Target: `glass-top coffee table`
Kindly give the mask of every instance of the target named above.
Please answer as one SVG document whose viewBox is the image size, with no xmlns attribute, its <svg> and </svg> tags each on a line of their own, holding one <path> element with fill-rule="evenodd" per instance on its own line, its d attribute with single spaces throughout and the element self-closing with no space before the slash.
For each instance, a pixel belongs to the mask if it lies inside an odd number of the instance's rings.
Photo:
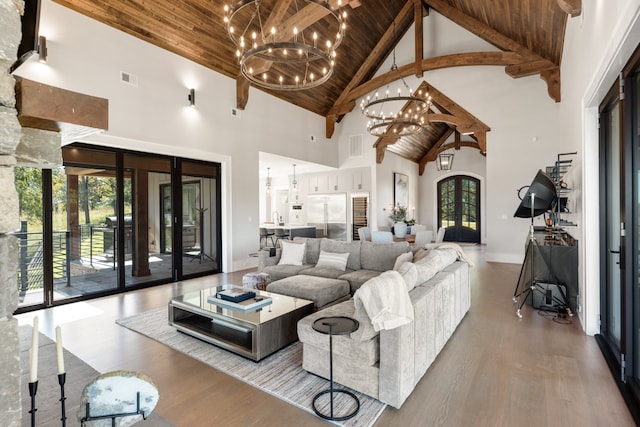
<svg viewBox="0 0 640 427">
<path fill-rule="evenodd" d="M 169 302 L 168 313 L 170 325 L 175 327 L 180 331 L 253 360 L 258 361 L 293 342 L 298 340 L 297 331 L 297 322 L 313 312 L 313 301 L 252 289 L 256 294 L 256 298 L 271 298 L 271 303 L 258 307 L 254 310 L 246 310 L 229 308 L 229 304 L 213 304 L 209 302 L 210 297 L 215 297 L 219 291 L 233 287 L 233 285 L 223 285 L 174 297 Z"/>
</svg>

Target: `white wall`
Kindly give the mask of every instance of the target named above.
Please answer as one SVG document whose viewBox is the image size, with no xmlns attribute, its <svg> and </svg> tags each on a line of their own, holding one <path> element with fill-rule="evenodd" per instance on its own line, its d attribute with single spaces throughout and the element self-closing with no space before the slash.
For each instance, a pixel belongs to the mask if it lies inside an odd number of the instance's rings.
<svg viewBox="0 0 640 427">
<path fill-rule="evenodd" d="M 235 81 L 178 56 L 87 18 L 48 0 L 43 0 L 40 24 L 41 34 L 47 36 L 48 62 L 42 65 L 33 59 L 17 70 L 16 75 L 66 89 L 109 99 L 109 129 L 106 133 L 89 138 L 88 142 L 129 149 L 154 152 L 222 163 L 224 253 L 223 271 L 232 271 L 255 265 L 255 259 L 247 255 L 259 249 L 258 150 L 338 167 L 337 144 L 328 144 L 323 137 L 312 143 L 308 135 L 324 135 L 325 123 L 324 118 L 284 102 L 255 89 L 250 89 L 248 106 L 237 119 L 230 114 L 235 105 Z M 137 75 L 137 88 L 120 82 L 120 71 Z M 196 108 L 187 107 L 187 95 L 190 88 L 196 89 Z"/>
</svg>

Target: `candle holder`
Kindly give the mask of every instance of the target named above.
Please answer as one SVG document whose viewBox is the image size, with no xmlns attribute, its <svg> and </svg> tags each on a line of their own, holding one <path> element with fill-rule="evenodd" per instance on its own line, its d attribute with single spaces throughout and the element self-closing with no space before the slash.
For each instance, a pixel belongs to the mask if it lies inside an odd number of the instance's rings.
<svg viewBox="0 0 640 427">
<path fill-rule="evenodd" d="M 31 403 L 31 410 L 30 408 L 29 412 L 31 415 L 31 427 L 35 427 L 35 414 L 37 410 L 36 407 L 35 399 L 37 391 L 38 382 L 36 379 L 36 381 L 28 383 L 28 387 Z"/>
<path fill-rule="evenodd" d="M 64 386 L 66 381 L 66 373 L 65 372 L 58 374 L 58 382 L 60 386 L 60 399 L 59 399 L 61 406 L 61 423 L 62 427 L 66 427 L 66 412 L 65 403 L 66 399 Z"/>
</svg>

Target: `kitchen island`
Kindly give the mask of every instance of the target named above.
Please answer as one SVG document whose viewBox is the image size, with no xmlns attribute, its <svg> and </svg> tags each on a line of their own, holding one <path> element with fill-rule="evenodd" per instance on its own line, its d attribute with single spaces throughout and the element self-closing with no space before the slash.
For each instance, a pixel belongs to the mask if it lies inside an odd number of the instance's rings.
<svg viewBox="0 0 640 427">
<path fill-rule="evenodd" d="M 316 226 L 296 225 L 288 224 L 280 225 L 276 225 L 273 223 L 264 223 L 259 227 L 263 227 L 269 230 L 274 230 L 279 229 L 283 230 L 289 234 L 289 238 L 290 240 L 296 237 L 316 237 Z"/>
</svg>

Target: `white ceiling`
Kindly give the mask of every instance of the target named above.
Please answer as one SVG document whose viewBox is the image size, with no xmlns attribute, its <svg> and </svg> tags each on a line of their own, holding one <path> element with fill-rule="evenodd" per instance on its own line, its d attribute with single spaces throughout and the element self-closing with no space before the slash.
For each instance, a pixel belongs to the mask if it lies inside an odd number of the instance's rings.
<svg viewBox="0 0 640 427">
<path fill-rule="evenodd" d="M 296 164 L 295 169 L 296 175 L 330 171 L 336 170 L 336 168 L 331 167 L 288 157 L 281 156 L 264 152 L 259 152 L 259 177 L 263 178 L 267 176 L 267 168 L 269 168 L 269 175 L 272 177 L 277 177 L 293 175 L 293 165 Z"/>
</svg>

